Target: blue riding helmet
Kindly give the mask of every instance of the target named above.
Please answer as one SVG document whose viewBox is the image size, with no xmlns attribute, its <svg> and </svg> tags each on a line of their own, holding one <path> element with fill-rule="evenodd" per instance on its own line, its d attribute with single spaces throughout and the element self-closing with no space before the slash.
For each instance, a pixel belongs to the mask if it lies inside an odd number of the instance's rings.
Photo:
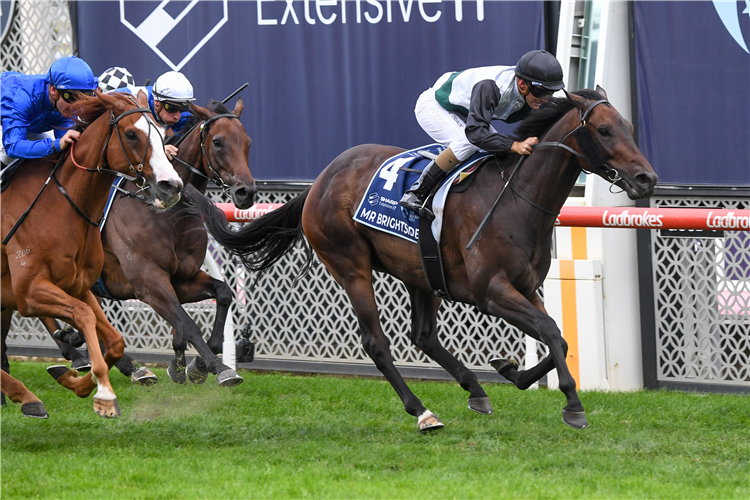
<svg viewBox="0 0 750 500">
<path fill-rule="evenodd" d="M 58 89 L 65 90 L 70 90 L 93 91 L 98 87 L 98 82 L 88 64 L 80 58 L 73 56 L 67 56 L 59 59 L 52 64 L 48 72 L 46 80 Z"/>
</svg>

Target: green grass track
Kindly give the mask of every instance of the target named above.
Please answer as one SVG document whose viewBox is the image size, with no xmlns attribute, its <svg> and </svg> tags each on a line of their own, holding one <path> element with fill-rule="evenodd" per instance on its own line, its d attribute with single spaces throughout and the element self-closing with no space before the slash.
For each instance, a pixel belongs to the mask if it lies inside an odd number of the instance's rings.
<svg viewBox="0 0 750 500">
<path fill-rule="evenodd" d="M 43 400 L 51 417 L 46 421 L 23 417 L 19 406 L 11 403 L 1 411 L 1 499 L 29 498 L 100 499 L 369 498 L 441 499 L 446 498 L 620 498 L 750 498 L 750 397 L 649 391 L 629 393 L 582 392 L 581 397 L 591 425 L 587 430 L 575 430 L 561 423 L 562 393 L 545 389 L 520 391 L 511 386 L 485 384 L 496 413 L 485 417 L 466 409 L 467 394 L 455 383 L 409 381 L 411 388 L 447 426 L 441 430 L 421 435 L 416 429 L 416 419 L 406 414 L 394 391 L 385 380 L 241 372 L 246 382 L 230 390 L 218 387 L 212 375 L 204 386 L 179 386 L 169 381 L 165 370 L 154 369 L 161 381 L 151 388 L 135 387 L 116 370 L 110 373 L 123 412 L 120 418 L 107 421 L 93 414 L 91 397 L 83 401 L 56 384 L 47 374 L 43 363 L 11 362 L 11 372 Z"/>
</svg>

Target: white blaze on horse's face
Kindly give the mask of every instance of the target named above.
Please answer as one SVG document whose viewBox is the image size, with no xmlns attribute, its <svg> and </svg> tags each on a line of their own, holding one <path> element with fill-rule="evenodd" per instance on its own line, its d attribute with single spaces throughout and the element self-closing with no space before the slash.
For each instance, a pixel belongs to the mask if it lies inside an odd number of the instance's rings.
<svg viewBox="0 0 750 500">
<path fill-rule="evenodd" d="M 146 116 L 141 116 L 135 124 L 135 127 L 142 131 L 147 137 L 151 151 L 150 164 L 154 174 L 155 182 L 168 181 L 177 182 L 181 189 L 183 184 L 179 176 L 167 158 L 164 149 L 164 130 L 153 121 L 150 125 L 146 120 L 151 118 L 146 118 Z"/>
</svg>

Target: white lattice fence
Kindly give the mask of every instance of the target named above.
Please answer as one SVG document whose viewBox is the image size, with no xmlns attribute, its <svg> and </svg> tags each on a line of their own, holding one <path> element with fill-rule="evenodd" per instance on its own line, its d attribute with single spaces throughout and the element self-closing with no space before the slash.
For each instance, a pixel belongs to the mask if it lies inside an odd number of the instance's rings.
<svg viewBox="0 0 750 500">
<path fill-rule="evenodd" d="M 657 376 L 660 381 L 685 382 L 695 384 L 721 384 L 747 387 L 750 382 L 750 233 L 726 231 L 721 237 L 666 237 L 653 230 L 652 237 L 657 341 Z M 738 200 L 733 201 L 703 198 L 665 197 L 653 200 L 653 205 L 661 207 L 692 207 L 749 210 L 750 202 Z"/>
<path fill-rule="evenodd" d="M 246 275 L 243 268 L 220 248 L 212 244 L 211 253 L 222 269 L 225 279 L 236 295 L 231 310 L 237 330 L 244 325 L 251 325 L 252 339 L 256 344 L 256 358 L 271 360 L 366 364 L 372 363 L 361 346 L 356 318 L 345 293 L 317 259 L 310 273 L 293 285 L 303 259 L 302 249 L 298 248 L 261 278 L 253 289 L 249 286 L 255 277 Z M 495 356 L 513 357 L 522 362 L 525 352 L 525 340 L 522 334 L 502 321 L 482 315 L 472 307 L 444 302 L 438 314 L 438 327 L 443 344 L 470 368 L 488 370 L 488 360 Z M 397 365 L 413 367 L 437 367 L 435 363 L 421 353 L 408 339 L 411 315 L 407 292 L 403 284 L 387 275 L 376 272 L 374 283 L 383 329 L 392 342 L 391 349 Z M 104 301 L 104 309 L 109 319 L 125 338 L 127 352 L 171 354 L 171 327 L 148 306 L 137 300 L 120 302 Z M 8 341 L 9 345 L 54 346 L 38 320 L 15 316 Z M 212 300 L 185 307 L 202 329 L 206 337 L 211 333 L 215 311 Z M 297 192 L 261 191 L 258 202 L 267 203 L 287 202 Z M 211 193 L 213 198 L 220 199 L 218 193 Z"/>
<path fill-rule="evenodd" d="M 68 1 L 64 0 L 52 0 L 34 1 L 16 1 L 11 24 L 7 37 L 3 40 L 0 52 L 0 68 L 4 71 L 16 71 L 27 74 L 44 74 L 55 60 L 72 54 L 72 32 Z"/>
</svg>

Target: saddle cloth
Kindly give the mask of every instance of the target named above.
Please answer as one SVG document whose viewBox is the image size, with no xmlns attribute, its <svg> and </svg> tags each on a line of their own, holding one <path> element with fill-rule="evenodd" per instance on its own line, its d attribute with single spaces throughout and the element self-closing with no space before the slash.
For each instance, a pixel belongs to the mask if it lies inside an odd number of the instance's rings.
<svg viewBox="0 0 750 500">
<path fill-rule="evenodd" d="M 439 144 L 431 144 L 426 146 L 404 152 L 388 159 L 376 171 L 353 218 L 357 222 L 407 240 L 417 244 L 419 237 L 419 216 L 413 212 L 405 209 L 398 204 L 406 189 L 410 188 L 431 160 L 424 156 L 436 157 L 445 147 Z M 435 238 L 439 243 L 442 225 L 444 205 L 450 188 L 462 180 L 470 173 L 474 171 L 479 164 L 492 154 L 479 150 L 468 161 L 451 171 L 431 200 L 432 209 L 437 218 L 430 225 Z"/>
</svg>

